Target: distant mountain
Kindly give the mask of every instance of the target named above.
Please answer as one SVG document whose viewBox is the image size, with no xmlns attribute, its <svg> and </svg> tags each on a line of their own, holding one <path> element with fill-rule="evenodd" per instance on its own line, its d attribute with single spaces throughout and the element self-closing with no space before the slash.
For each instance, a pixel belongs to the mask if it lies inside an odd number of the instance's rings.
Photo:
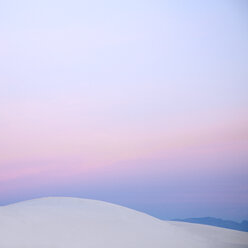
<svg viewBox="0 0 248 248">
<path fill-rule="evenodd" d="M 185 222 L 202 224 L 215 226 L 225 228 L 242 231 L 248 232 L 248 221 L 246 220 L 245 220 L 240 223 L 233 221 L 225 220 L 217 218 L 209 217 L 205 217 L 201 218 L 196 218 L 178 219 L 173 219 L 173 221 L 180 221 Z"/>
</svg>

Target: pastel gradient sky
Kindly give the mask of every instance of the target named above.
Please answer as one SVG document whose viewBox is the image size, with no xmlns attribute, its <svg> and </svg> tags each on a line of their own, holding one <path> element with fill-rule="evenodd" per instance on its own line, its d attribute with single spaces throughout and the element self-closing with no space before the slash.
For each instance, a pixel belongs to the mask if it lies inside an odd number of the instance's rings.
<svg viewBox="0 0 248 248">
<path fill-rule="evenodd" d="M 242 0 L 198 1 L 127 0 L 123 1 L 103 0 L 84 1 L 76 0 L 67 1 L 63 0 L 9 0 L 0 2 L 0 205 L 43 196 L 71 196 L 97 199 L 112 202 L 143 211 L 160 218 L 179 218 L 209 216 L 238 220 L 248 218 L 248 39 L 248 3 Z"/>
</svg>

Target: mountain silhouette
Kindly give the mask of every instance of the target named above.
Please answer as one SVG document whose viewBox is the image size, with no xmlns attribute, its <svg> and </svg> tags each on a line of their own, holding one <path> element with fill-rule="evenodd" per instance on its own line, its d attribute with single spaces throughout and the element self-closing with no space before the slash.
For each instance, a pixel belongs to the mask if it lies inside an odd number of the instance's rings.
<svg viewBox="0 0 248 248">
<path fill-rule="evenodd" d="M 225 228 L 231 229 L 235 230 L 248 232 L 248 222 L 247 220 L 243 220 L 241 223 L 237 222 L 228 220 L 224 220 L 219 218 L 209 217 L 204 217 L 200 218 L 195 218 L 177 219 L 173 219 L 173 221 L 177 221 L 193 223 L 203 224 L 208 225 Z"/>
</svg>

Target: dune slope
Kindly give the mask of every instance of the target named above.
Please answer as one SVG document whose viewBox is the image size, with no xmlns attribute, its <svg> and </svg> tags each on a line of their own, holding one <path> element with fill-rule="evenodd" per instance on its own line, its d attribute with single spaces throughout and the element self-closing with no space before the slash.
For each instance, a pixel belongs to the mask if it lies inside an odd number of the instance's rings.
<svg viewBox="0 0 248 248">
<path fill-rule="evenodd" d="M 232 248 L 243 248 L 248 247 L 248 233 L 196 224 L 177 222 L 163 221 L 140 212 L 116 205 L 99 201 L 84 199 L 57 197 L 51 197 L 32 200 L 18 203 L 2 207 L 0 207 L 0 247 L 7 248 L 80 248 L 152 248 L 163 248 L 167 247 L 172 248 Z"/>
</svg>

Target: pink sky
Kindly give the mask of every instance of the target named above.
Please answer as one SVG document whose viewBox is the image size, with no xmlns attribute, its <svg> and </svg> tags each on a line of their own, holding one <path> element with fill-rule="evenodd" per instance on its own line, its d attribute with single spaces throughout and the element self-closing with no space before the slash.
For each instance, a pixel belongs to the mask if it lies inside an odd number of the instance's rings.
<svg viewBox="0 0 248 248">
<path fill-rule="evenodd" d="M 113 1 L 82 2 L 75 0 L 71 2 L 53 0 L 36 3 L 25 0 L 20 4 L 14 1 L 3 3 L 0 12 L 0 30 L 3 36 L 0 42 L 0 65 L 2 69 L 0 76 L 0 204 L 47 195 L 69 195 L 106 200 L 149 212 L 154 215 L 165 218 L 213 215 L 233 219 L 248 218 L 247 184 L 244 179 L 247 174 L 248 152 L 247 83 L 248 75 L 247 65 L 248 48 L 247 16 L 242 1 L 226 1 L 201 3 L 191 2 L 187 4 L 158 1 L 153 2 L 127 1 L 118 4 Z M 179 208 L 180 200 L 185 206 L 185 210 Z"/>
</svg>

